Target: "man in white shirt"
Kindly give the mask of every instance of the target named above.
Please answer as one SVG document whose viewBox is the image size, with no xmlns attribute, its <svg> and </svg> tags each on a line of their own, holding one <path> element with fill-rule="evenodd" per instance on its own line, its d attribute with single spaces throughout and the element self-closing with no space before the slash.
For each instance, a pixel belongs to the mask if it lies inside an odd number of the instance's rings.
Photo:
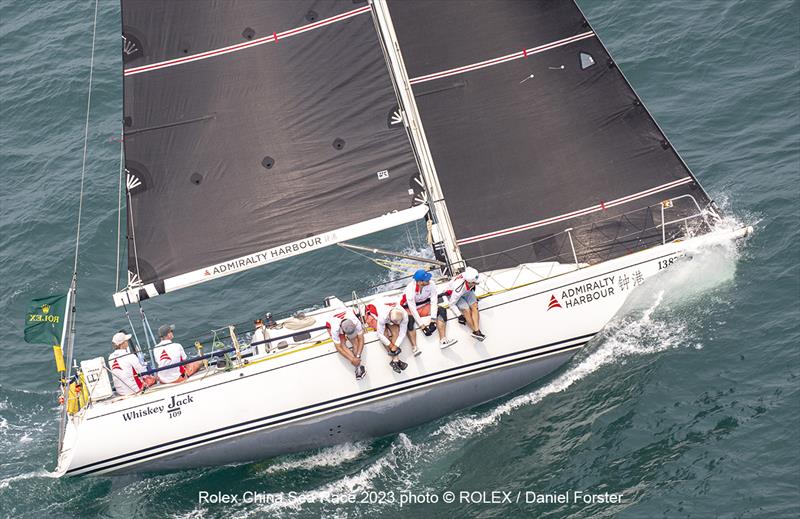
<svg viewBox="0 0 800 519">
<path fill-rule="evenodd" d="M 415 356 L 420 354 L 416 341 L 415 323 L 418 323 L 426 335 L 432 335 L 431 316 L 436 316 L 436 322 L 435 327 L 438 331 L 441 349 L 454 345 L 458 340 L 446 338 L 446 310 L 438 305 L 438 290 L 436 285 L 432 280 L 432 273 L 419 268 L 414 274 L 412 281 L 407 285 L 401 298 L 400 305 L 406 309 L 410 316 L 408 326 L 408 338 L 412 345 L 412 350 Z"/>
<path fill-rule="evenodd" d="M 123 396 L 134 394 L 156 383 L 156 378 L 148 375 L 140 375 L 148 369 L 140 361 L 136 354 L 129 351 L 129 341 L 132 336 L 123 332 L 117 332 L 112 339 L 114 350 L 108 357 L 108 363 L 117 395 Z"/>
<path fill-rule="evenodd" d="M 254 324 L 255 328 L 250 343 L 251 347 L 255 347 L 255 353 L 258 355 L 269 352 L 270 348 L 270 343 L 265 342 L 268 336 L 265 325 L 262 319 L 255 319 Z"/>
<path fill-rule="evenodd" d="M 336 350 L 354 366 L 355 370 L 355 376 L 358 381 L 365 377 L 366 371 L 361 362 L 361 356 L 364 345 L 364 341 L 363 328 L 359 320 L 351 309 L 343 308 L 331 315 L 326 324 L 329 333 Z M 351 348 L 346 347 L 348 342 L 351 344 Z"/>
<path fill-rule="evenodd" d="M 161 325 L 158 330 L 161 341 L 154 347 L 153 354 L 159 368 L 175 364 L 186 360 L 188 356 L 181 344 L 173 342 L 174 334 L 174 325 Z M 188 364 L 157 371 L 159 381 L 163 383 L 171 383 L 182 382 L 198 371 L 202 365 L 202 361 L 196 361 Z"/>
<path fill-rule="evenodd" d="M 483 341 L 486 337 L 480 329 L 480 318 L 478 308 L 478 300 L 474 290 L 480 281 L 480 275 L 478 271 L 471 267 L 467 267 L 464 272 L 456 276 L 450 281 L 446 293 L 449 297 L 448 303 L 450 308 L 459 315 L 459 322 L 468 325 L 472 331 L 472 336 L 479 341 Z"/>
<path fill-rule="evenodd" d="M 400 373 L 407 368 L 407 364 L 398 358 L 401 351 L 400 347 L 407 333 L 408 315 L 402 308 L 395 304 L 378 301 L 374 304 L 366 305 L 363 310 L 366 323 L 375 330 L 379 340 L 384 346 L 391 358 L 390 365 L 396 373 Z"/>
</svg>

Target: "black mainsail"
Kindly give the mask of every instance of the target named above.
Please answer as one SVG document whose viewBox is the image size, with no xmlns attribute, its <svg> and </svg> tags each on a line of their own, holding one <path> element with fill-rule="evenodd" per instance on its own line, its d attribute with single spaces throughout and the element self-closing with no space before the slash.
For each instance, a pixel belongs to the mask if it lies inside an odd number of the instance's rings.
<svg viewBox="0 0 800 519">
<path fill-rule="evenodd" d="M 538 261 L 594 263 L 657 244 L 685 230 L 676 228 L 704 213 L 711 201 L 630 86 L 574 2 L 546 0 L 458 1 L 401 0 L 286 2 L 279 0 L 243 0 L 232 3 L 123 0 L 125 164 L 127 171 L 129 288 L 114 297 L 117 304 L 138 300 L 420 218 L 429 204 L 437 253 L 457 269 L 463 261 L 485 271 Z M 418 196 L 421 177 L 426 193 Z"/>
<path fill-rule="evenodd" d="M 529 0 L 434 2 L 423 0 L 387 0 L 388 10 L 442 191 L 461 256 L 471 265 L 487 270 L 546 260 L 573 261 L 571 238 L 579 262 L 600 261 L 662 242 L 661 201 L 667 209 L 663 221 L 679 222 L 709 205 L 711 201 L 655 122 L 573 1 Z"/>
<path fill-rule="evenodd" d="M 114 296 L 118 305 L 210 279 L 324 245 L 423 217 L 425 206 L 412 207 L 412 177 L 418 174 L 414 156 L 397 111 L 397 102 L 367 3 L 348 0 L 309 2 L 262 0 L 168 2 L 157 0 L 122 0 L 124 87 L 124 140 L 127 193 L 129 289 Z"/>
</svg>

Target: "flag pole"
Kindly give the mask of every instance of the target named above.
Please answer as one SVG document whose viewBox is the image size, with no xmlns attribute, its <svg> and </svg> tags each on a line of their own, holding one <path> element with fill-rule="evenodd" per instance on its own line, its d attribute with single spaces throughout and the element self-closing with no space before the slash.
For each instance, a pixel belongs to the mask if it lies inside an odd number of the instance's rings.
<svg viewBox="0 0 800 519">
<path fill-rule="evenodd" d="M 63 401 L 59 423 L 59 431 L 58 452 L 61 453 L 63 445 L 68 413 L 69 385 L 69 381 L 71 377 L 71 372 L 74 340 L 73 342 L 74 330 L 74 296 L 76 285 L 76 273 L 73 274 L 69 289 L 67 293 L 65 310 L 61 338 L 61 345 L 66 347 L 66 360 L 62 352 L 62 363 L 64 363 L 64 371 L 62 371 L 61 386 Z"/>
</svg>

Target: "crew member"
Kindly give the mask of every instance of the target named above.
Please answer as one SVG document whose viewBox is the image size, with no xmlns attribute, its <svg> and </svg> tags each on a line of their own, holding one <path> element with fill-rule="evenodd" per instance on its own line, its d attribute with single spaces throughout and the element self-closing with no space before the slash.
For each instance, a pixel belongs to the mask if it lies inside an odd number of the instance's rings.
<svg viewBox="0 0 800 519">
<path fill-rule="evenodd" d="M 480 275 L 478 271 L 471 267 L 467 267 L 464 272 L 454 277 L 449 283 L 448 289 L 446 293 L 449 297 L 449 308 L 459 315 L 459 323 L 463 321 L 472 331 L 472 337 L 480 341 L 484 340 L 485 336 L 480 329 L 480 319 L 478 307 L 478 300 L 474 290 L 480 281 Z"/>
<path fill-rule="evenodd" d="M 270 343 L 265 342 L 268 336 L 265 325 L 262 319 L 254 319 L 254 327 L 255 327 L 250 344 L 252 348 L 254 345 L 256 355 L 258 355 L 269 352 L 270 348 Z"/>
<path fill-rule="evenodd" d="M 363 328 L 359 320 L 351 309 L 343 308 L 331 315 L 326 324 L 329 334 L 336 349 L 343 357 L 349 361 L 354 368 L 355 376 L 357 380 L 363 379 L 366 373 L 365 367 L 361 364 L 361 356 L 364 345 L 364 341 Z M 350 347 L 346 346 L 349 342 Z"/>
<path fill-rule="evenodd" d="M 108 357 L 109 368 L 112 375 L 115 389 L 118 395 L 123 396 L 137 393 L 157 382 L 155 376 L 139 375 L 146 371 L 146 367 L 142 364 L 136 354 L 128 351 L 129 341 L 132 336 L 123 332 L 118 332 L 111 338 L 114 350 Z"/>
<path fill-rule="evenodd" d="M 155 347 L 153 351 L 153 355 L 159 368 L 175 364 L 186 360 L 188 357 L 182 345 L 173 341 L 174 335 L 174 325 L 161 325 L 158 330 L 160 341 Z M 201 360 L 171 368 L 157 371 L 159 381 L 163 383 L 169 383 L 182 382 L 198 371 L 202 364 Z"/>
<path fill-rule="evenodd" d="M 366 305 L 363 313 L 367 324 L 376 331 L 379 340 L 387 350 L 390 357 L 390 365 L 395 372 L 400 373 L 407 368 L 407 363 L 399 359 L 400 347 L 407 333 L 408 315 L 403 309 L 396 305 L 379 301 L 374 304 Z"/>
<path fill-rule="evenodd" d="M 432 334 L 431 316 L 436 316 L 436 322 L 435 327 L 438 331 L 439 339 L 441 348 L 446 348 L 455 344 L 458 340 L 446 338 L 446 310 L 438 306 L 438 292 L 436 284 L 432 280 L 432 273 L 419 268 L 413 275 L 413 280 L 407 285 L 399 304 L 406 309 L 409 314 L 408 337 L 412 345 L 412 351 L 416 357 L 420 353 L 416 340 L 415 323 L 418 323 L 426 335 Z"/>
</svg>

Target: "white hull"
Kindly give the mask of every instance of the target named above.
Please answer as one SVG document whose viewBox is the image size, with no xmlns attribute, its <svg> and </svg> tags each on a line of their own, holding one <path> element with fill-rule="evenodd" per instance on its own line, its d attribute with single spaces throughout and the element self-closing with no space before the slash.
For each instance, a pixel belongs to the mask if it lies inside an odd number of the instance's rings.
<svg viewBox="0 0 800 519">
<path fill-rule="evenodd" d="M 719 231 L 681 242 L 667 244 L 595 265 L 576 269 L 574 265 L 532 264 L 493 273 L 486 285 L 491 294 L 481 300 L 482 329 L 488 338 L 482 343 L 475 341 L 453 318 L 448 323 L 448 337 L 459 339 L 456 345 L 441 351 L 434 338 L 416 334 L 424 354 L 412 358 L 406 346 L 402 355 L 409 368 L 399 375 L 388 366 L 388 356 L 370 332 L 363 357 L 368 374 L 361 382 L 354 379 L 351 366 L 336 352 L 330 342 L 286 349 L 281 353 L 256 359 L 247 366 L 206 376 L 196 375 L 187 383 L 156 388 L 144 394 L 94 403 L 68 421 L 58 472 L 66 475 L 159 471 L 254 460 L 344 442 L 394 433 L 461 409 L 480 404 L 516 390 L 557 369 L 594 336 L 617 313 L 636 284 L 670 266 L 672 260 L 706 243 L 728 241 L 748 234 L 749 228 L 730 232 Z M 316 325 L 324 324 L 327 309 L 315 313 Z M 173 400 L 180 403 L 178 412 L 169 412 Z"/>
</svg>

